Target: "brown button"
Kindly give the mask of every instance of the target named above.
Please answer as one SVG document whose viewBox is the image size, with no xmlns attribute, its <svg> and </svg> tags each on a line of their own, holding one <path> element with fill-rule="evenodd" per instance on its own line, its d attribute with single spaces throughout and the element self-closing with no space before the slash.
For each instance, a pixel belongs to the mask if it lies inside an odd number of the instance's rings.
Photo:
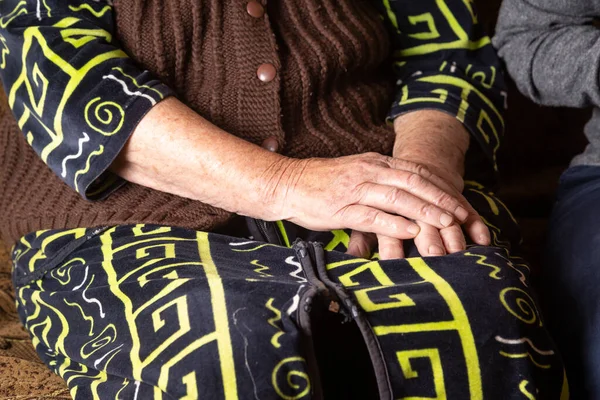
<svg viewBox="0 0 600 400">
<path fill-rule="evenodd" d="M 276 68 L 271 64 L 267 63 L 259 66 L 257 71 L 257 75 L 260 80 L 266 83 L 271 81 L 275 78 L 276 74 Z"/>
<path fill-rule="evenodd" d="M 264 8 L 259 2 L 255 1 L 251 1 L 247 3 L 247 8 L 246 8 L 249 15 L 255 18 L 260 18 L 264 15 L 265 11 Z"/>
<path fill-rule="evenodd" d="M 262 147 L 272 152 L 277 152 L 279 148 L 279 144 L 276 137 L 274 136 L 270 136 L 262 142 Z"/>
</svg>

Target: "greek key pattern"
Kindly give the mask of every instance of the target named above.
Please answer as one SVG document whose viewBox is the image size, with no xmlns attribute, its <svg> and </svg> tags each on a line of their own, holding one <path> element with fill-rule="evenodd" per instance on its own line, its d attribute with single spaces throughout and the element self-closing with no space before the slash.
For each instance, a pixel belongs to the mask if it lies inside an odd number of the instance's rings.
<svg viewBox="0 0 600 400">
<path fill-rule="evenodd" d="M 111 1 L 72 0 L 5 0 L 0 3 L 0 75 L 10 106 L 27 141 L 54 172 L 79 193 L 89 198 L 103 197 L 122 184 L 121 180 L 104 172 L 121 149 L 138 122 L 148 109 L 170 94 L 170 90 L 152 77 L 149 73 L 136 67 L 114 41 L 112 5 Z"/>
<path fill-rule="evenodd" d="M 496 169 L 496 156 L 504 129 L 503 113 L 506 106 L 506 95 L 500 62 L 488 36 L 484 33 L 471 0 L 438 0 L 414 1 L 383 0 L 378 2 L 381 13 L 386 21 L 392 34 L 395 51 L 393 55 L 395 71 L 397 76 L 398 95 L 389 115 L 390 120 L 406 112 L 425 108 L 441 110 L 455 116 L 469 131 L 480 145 Z"/>
<path fill-rule="evenodd" d="M 43 361 L 66 381 L 74 398 L 120 399 L 207 398 L 252 398 L 311 399 L 315 388 L 305 348 L 300 345 L 299 314 L 306 310 L 311 283 L 289 244 L 299 237 L 307 241 L 321 241 L 326 251 L 326 267 L 329 278 L 343 287 L 355 301 L 354 318 L 365 319 L 377 339 L 395 399 L 468 399 L 509 398 L 568 399 L 568 389 L 561 361 L 548 334 L 529 283 L 529 266 L 509 249 L 520 240 L 511 231 L 516 225 L 504 205 L 490 192 L 475 182 L 467 182 L 466 197 L 479 211 L 492 231 L 493 247 L 470 246 L 465 252 L 441 257 L 420 258 L 411 247 L 406 260 L 359 259 L 344 254 L 349 238 L 347 231 L 310 232 L 287 222 L 277 222 L 287 248 L 244 238 L 234 238 L 171 227 L 143 225 L 123 226 L 103 230 L 83 229 L 40 231 L 24 236 L 12 251 L 16 277 L 32 277 L 17 289 L 19 313 Z M 55 264 L 42 278 L 35 272 Z M 64 255 L 64 248 L 87 239 Z"/>
<path fill-rule="evenodd" d="M 229 399 L 248 398 L 248 391 L 256 393 L 256 397 L 291 399 L 310 398 L 311 383 L 293 319 L 299 308 L 299 300 L 307 287 L 304 275 L 291 254 L 284 263 L 273 264 L 274 257 L 282 248 L 247 240 L 221 237 L 215 242 L 208 233 L 141 224 L 102 230 L 84 229 L 41 231 L 23 237 L 12 251 L 17 276 L 32 275 L 31 282 L 17 289 L 23 323 L 33 336 L 33 343 L 45 363 L 68 384 L 73 398 L 156 399 L 172 398 L 193 399 L 204 397 Z M 65 246 L 85 237 L 89 238 L 39 281 L 33 274 L 60 255 Z M 261 378 L 266 372 L 270 375 L 268 380 Z M 256 296 L 248 297 L 247 292 L 254 292 Z"/>
<path fill-rule="evenodd" d="M 554 345 L 544 329 L 540 313 L 525 281 L 520 281 L 523 270 L 508 264 L 503 250 L 473 247 L 453 260 L 410 258 L 405 263 L 371 260 L 342 260 L 329 263 L 328 269 L 345 289 L 351 292 L 379 340 L 395 394 L 401 399 L 441 399 L 456 398 L 475 399 L 496 398 L 500 392 L 507 398 L 535 387 L 535 398 L 568 399 L 568 387 L 560 359 L 554 350 Z M 471 298 L 466 287 L 472 286 L 475 281 L 487 289 Z M 498 280 L 489 275 L 488 267 L 492 267 L 500 276 Z M 535 383 L 526 375 L 545 376 Z M 491 377 L 489 368 L 492 364 L 497 372 Z M 451 273 L 450 269 L 464 269 L 459 273 Z M 471 281 L 461 285 L 460 278 Z"/>
</svg>

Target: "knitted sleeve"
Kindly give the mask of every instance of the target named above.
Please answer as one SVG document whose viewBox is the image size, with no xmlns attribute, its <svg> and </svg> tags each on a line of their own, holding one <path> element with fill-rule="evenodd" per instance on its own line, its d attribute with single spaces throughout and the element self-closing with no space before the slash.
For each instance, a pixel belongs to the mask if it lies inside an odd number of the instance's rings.
<svg viewBox="0 0 600 400">
<path fill-rule="evenodd" d="M 394 69 L 397 77 L 397 95 L 389 115 L 390 121 L 404 113 L 421 109 L 436 109 L 454 115 L 466 128 L 480 145 L 496 170 L 496 154 L 504 128 L 503 113 L 505 108 L 506 96 L 502 70 L 497 56 L 488 36 L 484 32 L 471 0 L 376 0 L 392 36 Z"/>
<path fill-rule="evenodd" d="M 140 120 L 151 107 L 171 94 L 171 90 L 134 64 L 120 48 L 114 37 L 112 1 L 108 0 L 1 0 L 0 5 L 0 77 L 11 108 L 27 141 L 49 167 L 69 185 L 87 199 L 102 199 L 123 184 L 123 180 L 106 170 L 124 145 Z"/>
</svg>

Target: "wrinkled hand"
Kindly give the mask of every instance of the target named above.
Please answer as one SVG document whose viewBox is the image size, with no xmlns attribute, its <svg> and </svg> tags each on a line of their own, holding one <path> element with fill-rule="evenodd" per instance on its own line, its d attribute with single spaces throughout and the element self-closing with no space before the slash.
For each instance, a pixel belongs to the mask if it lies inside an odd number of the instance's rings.
<svg viewBox="0 0 600 400">
<path fill-rule="evenodd" d="M 420 164 L 375 153 L 356 155 L 331 159 L 283 159 L 267 170 L 264 175 L 264 197 L 273 211 L 272 219 L 285 219 L 313 230 L 349 229 L 386 236 L 395 240 L 414 238 L 422 229 L 411 219 L 442 230 L 459 222 L 465 222 L 469 217 L 469 212 L 459 194 L 450 194 L 444 181 Z"/>
<path fill-rule="evenodd" d="M 466 241 L 462 230 L 458 223 L 440 229 L 429 224 L 419 221 L 415 222 L 420 226 L 420 232 L 413 240 L 421 256 L 439 256 L 459 252 L 466 249 Z M 349 242 L 348 253 L 358 257 L 368 258 L 376 246 L 381 260 L 401 258 L 405 257 L 403 245 L 403 241 L 386 235 L 375 235 L 358 231 L 353 231 Z M 479 245 L 490 245 L 490 236 L 488 228 L 483 222 L 478 214 L 463 196 L 458 194 L 465 184 L 459 174 L 457 178 L 451 179 L 455 184 L 447 183 L 439 186 L 449 193 L 460 198 L 464 207 L 468 210 L 469 214 L 463 225 L 470 238 Z M 437 168 L 429 166 L 433 171 Z"/>
<path fill-rule="evenodd" d="M 459 201 L 468 214 L 465 219 L 444 227 L 435 226 L 423 220 L 416 220 L 421 232 L 413 239 L 421 256 L 434 256 L 463 251 L 466 247 L 466 240 L 459 223 L 463 225 L 465 231 L 474 242 L 480 245 L 489 245 L 491 240 L 489 230 L 478 214 L 461 194 L 464 187 L 463 175 L 464 171 L 464 157 L 469 144 L 469 135 L 462 124 L 452 116 L 433 110 L 424 110 L 405 114 L 395 120 L 396 141 L 393 153 L 394 157 L 423 166 L 435 176 L 440 179 L 435 182 L 438 187 Z M 347 252 L 360 257 L 369 257 L 373 248 L 378 247 L 380 259 L 404 258 L 404 254 L 402 238 L 393 237 L 384 233 L 374 235 L 360 231 L 353 231 Z"/>
<path fill-rule="evenodd" d="M 461 227 L 456 223 L 444 228 L 439 229 L 429 224 L 417 221 L 421 232 L 413 239 L 420 255 L 424 257 L 433 256 L 440 256 L 466 250 L 466 241 Z M 368 258 L 376 246 L 381 260 L 387 260 L 405 257 L 403 241 L 386 235 L 375 235 L 358 231 L 353 231 L 348 246 L 348 253 L 358 257 Z M 463 225 L 470 238 L 479 245 L 486 246 L 490 244 L 490 236 L 489 231 L 479 215 L 467 201 L 461 196 L 465 207 L 470 213 Z M 447 189 L 451 193 L 456 195 L 457 189 Z"/>
</svg>

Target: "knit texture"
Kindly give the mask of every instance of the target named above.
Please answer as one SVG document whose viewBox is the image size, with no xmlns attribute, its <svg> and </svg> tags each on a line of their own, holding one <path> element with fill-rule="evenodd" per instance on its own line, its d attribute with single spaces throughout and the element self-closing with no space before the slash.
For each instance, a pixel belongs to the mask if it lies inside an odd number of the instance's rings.
<svg viewBox="0 0 600 400">
<path fill-rule="evenodd" d="M 393 142 L 393 132 L 383 121 L 391 103 L 394 86 L 387 63 L 389 39 L 381 18 L 373 7 L 362 1 L 307 0 L 290 2 L 269 2 L 265 17 L 258 19 L 250 17 L 242 4 L 217 0 L 117 0 L 114 4 L 118 36 L 126 53 L 176 91 L 179 98 L 201 115 L 232 134 L 257 144 L 272 136 L 276 137 L 284 154 L 294 157 L 333 157 L 369 151 L 390 153 Z M 0 107 L 0 231 L 6 243 L 11 244 L 24 234 L 35 230 L 140 223 L 166 224 L 201 230 L 211 230 L 227 221 L 232 214 L 208 205 L 129 183 L 102 202 L 87 202 L 52 173 L 27 144 L 3 98 Z M 265 83 L 257 79 L 256 70 L 262 63 L 272 63 L 279 72 L 273 82 Z"/>
</svg>

